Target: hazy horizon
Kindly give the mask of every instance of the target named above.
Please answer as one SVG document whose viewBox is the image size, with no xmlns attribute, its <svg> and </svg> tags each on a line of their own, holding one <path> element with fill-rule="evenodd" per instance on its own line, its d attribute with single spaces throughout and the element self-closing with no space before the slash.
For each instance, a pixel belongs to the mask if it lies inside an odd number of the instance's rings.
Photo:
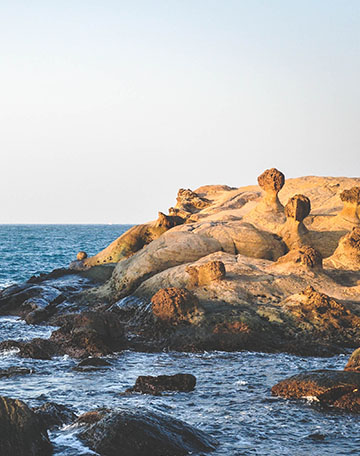
<svg viewBox="0 0 360 456">
<path fill-rule="evenodd" d="M 115 1 L 66 1 L 53 3 L 37 0 L 30 2 L 3 1 L 0 6 L 0 35 L 3 45 L 1 62 L 0 111 L 2 174 L 0 181 L 1 224 L 89 224 L 133 224 L 155 219 L 159 210 L 165 212 L 174 204 L 178 188 L 195 188 L 209 184 L 225 184 L 236 187 L 256 184 L 256 178 L 265 168 L 278 167 L 288 178 L 310 175 L 358 177 L 360 172 L 357 164 L 360 146 L 359 124 L 360 116 L 360 3 L 356 1 L 322 0 L 289 1 L 281 0 Z"/>
</svg>

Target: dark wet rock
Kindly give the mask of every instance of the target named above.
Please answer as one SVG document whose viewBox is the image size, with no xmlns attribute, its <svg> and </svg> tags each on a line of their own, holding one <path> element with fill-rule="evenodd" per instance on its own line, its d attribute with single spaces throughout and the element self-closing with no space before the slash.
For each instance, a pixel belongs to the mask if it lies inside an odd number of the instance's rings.
<svg viewBox="0 0 360 456">
<path fill-rule="evenodd" d="M 39 407 L 35 407 L 32 409 L 35 414 L 45 429 L 49 429 L 71 423 L 77 419 L 77 416 L 70 407 L 52 402 L 48 402 Z"/>
<path fill-rule="evenodd" d="M 137 409 L 117 409 L 104 417 L 79 434 L 79 438 L 85 442 L 90 448 L 101 455 L 112 456 L 118 456 L 120 447 L 122 453 L 128 456 L 149 456 L 149 450 L 152 456 L 181 456 L 191 453 L 207 452 L 212 451 L 216 448 L 217 442 L 202 431 L 196 429 L 183 422 L 166 415 L 156 414 L 150 411 Z"/>
<path fill-rule="evenodd" d="M 58 322 L 62 324 L 61 328 L 53 332 L 50 338 L 51 342 L 56 344 L 59 349 L 70 356 L 80 358 L 91 356 L 101 356 L 122 350 L 126 347 L 126 343 L 123 325 L 118 315 L 107 312 L 84 312 L 80 314 L 71 314 L 64 317 Z"/>
<path fill-rule="evenodd" d="M 57 346 L 53 343 L 46 339 L 36 338 L 26 342 L 9 340 L 0 343 L 0 351 L 6 351 L 15 349 L 19 350 L 18 355 L 25 358 L 30 358 L 48 360 L 57 354 L 59 354 Z"/>
<path fill-rule="evenodd" d="M 0 369 L 0 378 L 17 376 L 20 375 L 25 375 L 34 373 L 34 371 L 35 370 L 22 367 L 13 366 L 5 369 Z"/>
<path fill-rule="evenodd" d="M 100 358 L 87 358 L 81 361 L 80 361 L 76 367 L 74 367 L 74 370 L 79 371 L 86 371 L 97 370 L 111 366 L 111 363 L 110 363 L 104 359 Z"/>
<path fill-rule="evenodd" d="M 315 441 L 321 441 L 325 440 L 325 435 L 320 433 L 312 433 L 314 434 L 310 434 L 306 437 L 308 438 Z"/>
<path fill-rule="evenodd" d="M 134 386 L 126 391 L 129 392 L 139 392 L 144 394 L 148 394 L 157 395 L 163 393 L 161 392 L 170 391 L 189 392 L 195 390 L 196 381 L 196 377 L 191 374 L 176 374 L 174 375 L 146 376 L 139 376 L 136 381 Z"/>
<path fill-rule="evenodd" d="M 46 431 L 32 410 L 22 401 L 4 397 L 0 397 L 0 452 L 1 456 L 46 456 L 52 454 L 52 446 L 50 442 Z"/>
</svg>

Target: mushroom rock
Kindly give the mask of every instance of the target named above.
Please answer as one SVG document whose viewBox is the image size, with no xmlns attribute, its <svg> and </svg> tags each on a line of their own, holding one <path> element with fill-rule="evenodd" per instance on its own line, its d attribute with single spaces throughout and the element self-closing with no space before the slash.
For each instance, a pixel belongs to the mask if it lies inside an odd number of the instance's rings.
<svg viewBox="0 0 360 456">
<path fill-rule="evenodd" d="M 355 225 L 360 225 L 360 220 L 358 216 L 358 213 L 360 201 L 360 187 L 352 187 L 351 189 L 345 190 L 340 194 L 340 198 L 344 204 L 343 208 L 339 215 L 342 218 L 351 223 Z"/>
<path fill-rule="evenodd" d="M 220 280 L 225 277 L 226 272 L 224 263 L 222 261 L 214 260 L 204 264 L 193 266 L 187 266 L 186 271 L 190 276 L 188 284 L 189 288 L 206 285 L 215 280 Z"/>
<path fill-rule="evenodd" d="M 329 267 L 341 269 L 354 270 L 360 270 L 360 227 L 354 227 L 351 232 L 342 237 L 339 242 L 338 246 L 332 256 L 326 259 L 325 265 Z"/>
<path fill-rule="evenodd" d="M 153 315 L 161 321 L 173 324 L 177 324 L 186 321 L 191 321 L 202 315 L 202 310 L 199 305 L 199 302 L 196 296 L 192 294 L 189 290 L 172 287 L 170 288 L 161 289 L 152 297 L 151 302 Z"/>
<path fill-rule="evenodd" d="M 184 219 L 178 216 L 166 215 L 159 211 L 157 220 L 149 223 L 135 226 L 131 228 L 123 234 L 102 251 L 92 257 L 88 257 L 79 258 L 79 254 L 84 252 L 79 252 L 77 260 L 70 264 L 70 269 L 84 269 L 101 264 L 110 263 L 116 263 L 131 256 L 148 244 L 159 237 L 168 230 L 180 224 L 184 223 Z"/>
<path fill-rule="evenodd" d="M 276 232 L 279 226 L 285 222 L 284 207 L 279 201 L 278 194 L 284 185 L 285 181 L 285 175 L 275 168 L 271 168 L 264 171 L 258 178 L 258 183 L 259 185 L 265 193 L 265 194 L 261 200 L 252 211 L 244 217 L 244 220 L 250 221 L 260 226 Z"/>
<path fill-rule="evenodd" d="M 299 194 L 290 198 L 284 209 L 284 213 L 287 218 L 286 222 L 280 230 L 280 234 L 288 248 L 290 249 L 304 245 L 312 244 L 307 233 L 309 233 L 303 221 L 309 214 L 311 210 L 310 199 L 303 195 Z"/>
</svg>

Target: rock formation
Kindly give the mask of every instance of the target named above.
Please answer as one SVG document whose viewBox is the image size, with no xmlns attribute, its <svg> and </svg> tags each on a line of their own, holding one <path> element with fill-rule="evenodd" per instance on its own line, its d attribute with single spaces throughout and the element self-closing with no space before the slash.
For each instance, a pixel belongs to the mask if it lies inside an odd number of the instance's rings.
<svg viewBox="0 0 360 456">
<path fill-rule="evenodd" d="M 307 245 L 311 242 L 308 235 L 308 230 L 303 222 L 305 218 L 309 215 L 311 208 L 310 200 L 305 195 L 298 194 L 290 198 L 284 209 L 284 212 L 287 219 L 285 225 L 280 229 L 280 234 L 289 249 L 299 247 L 303 245 Z"/>
<path fill-rule="evenodd" d="M 0 397 L 0 427 L 1 431 L 0 440 L 0 454 L 4 456 L 47 456 L 52 454 L 52 446 L 50 442 L 46 431 L 41 422 L 32 410 L 22 401 L 4 397 Z"/>
<path fill-rule="evenodd" d="M 155 222 L 134 226 L 127 231 L 102 251 L 91 257 L 86 257 L 74 262 L 70 264 L 70 268 L 77 269 L 89 268 L 90 267 L 106 263 L 116 263 L 123 259 L 127 258 L 143 248 L 146 245 L 158 238 L 167 231 L 178 224 L 183 223 L 183 218 L 176 216 L 168 216 L 160 212 L 158 218 Z"/>
<path fill-rule="evenodd" d="M 351 232 L 342 237 L 339 242 L 338 246 L 333 255 L 326 260 L 326 266 L 339 269 L 359 271 L 360 269 L 360 227 L 354 227 Z"/>
<path fill-rule="evenodd" d="M 186 272 L 188 273 L 190 277 L 188 287 L 191 288 L 199 286 L 204 286 L 215 280 L 220 280 L 225 277 L 226 273 L 224 263 L 220 261 L 212 261 L 207 263 L 196 266 L 190 266 L 186 268 Z"/>
<path fill-rule="evenodd" d="M 263 172 L 258 178 L 258 184 L 265 193 L 265 194 L 261 200 L 256 206 L 245 218 L 248 221 L 260 226 L 265 227 L 271 231 L 277 232 L 277 230 L 281 224 L 285 222 L 284 207 L 280 202 L 278 196 L 279 191 L 282 189 L 285 183 L 285 175 L 274 167 Z"/>
<path fill-rule="evenodd" d="M 180 322 L 191 321 L 201 316 L 202 312 L 200 308 L 198 299 L 189 291 L 185 289 L 181 289 L 173 287 L 173 288 L 160 289 L 151 299 L 152 309 L 154 316 L 164 322 L 168 322 L 172 324 L 176 324 Z"/>
<path fill-rule="evenodd" d="M 191 215 L 196 213 L 210 206 L 211 202 L 209 199 L 202 197 L 195 192 L 189 189 L 179 189 L 177 197 L 177 203 L 175 207 L 169 208 L 169 212 L 170 216 L 179 216 L 184 219 L 188 219 Z"/>
<path fill-rule="evenodd" d="M 273 270 L 278 270 L 289 271 L 295 268 L 303 267 L 310 269 L 321 269 L 322 267 L 323 259 L 321 255 L 317 250 L 312 247 L 307 245 L 304 245 L 297 248 L 294 248 L 285 255 L 279 258 L 274 264 Z"/>
<path fill-rule="evenodd" d="M 356 186 L 348 190 L 344 190 L 340 195 L 341 200 L 344 204 L 343 208 L 339 215 L 343 219 L 355 225 L 360 225 L 360 220 L 358 214 L 360 202 L 360 187 Z"/>
<path fill-rule="evenodd" d="M 350 357 L 347 364 L 346 365 L 344 370 L 349 371 L 351 371 L 360 372 L 360 348 L 359 348 L 355 350 Z"/>
</svg>

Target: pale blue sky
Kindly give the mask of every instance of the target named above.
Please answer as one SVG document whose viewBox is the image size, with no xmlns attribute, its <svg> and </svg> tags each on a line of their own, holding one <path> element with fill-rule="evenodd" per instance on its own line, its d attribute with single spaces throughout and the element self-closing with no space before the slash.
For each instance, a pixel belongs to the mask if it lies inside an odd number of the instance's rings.
<svg viewBox="0 0 360 456">
<path fill-rule="evenodd" d="M 360 0 L 206 0 L 148 1 L 75 0 L 33 1 L 1 0 L 0 5 L 0 143 L 1 165 L 0 194 L 0 223 L 138 223 L 156 218 L 158 210 L 166 211 L 174 202 L 179 187 L 194 188 L 206 184 L 225 184 L 236 186 L 256 183 L 256 178 L 265 168 L 276 166 L 289 177 L 304 175 L 360 175 Z"/>
</svg>

